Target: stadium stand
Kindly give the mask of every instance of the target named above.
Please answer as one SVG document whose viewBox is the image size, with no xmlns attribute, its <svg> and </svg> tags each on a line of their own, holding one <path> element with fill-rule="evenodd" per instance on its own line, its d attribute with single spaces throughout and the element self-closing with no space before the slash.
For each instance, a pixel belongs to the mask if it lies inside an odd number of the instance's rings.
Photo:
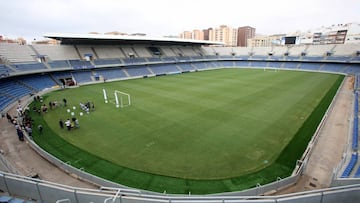
<svg viewBox="0 0 360 203">
<path fill-rule="evenodd" d="M 165 57 L 161 59 L 164 61 L 167 62 L 175 62 L 179 60 L 175 57 Z"/>
<path fill-rule="evenodd" d="M 341 56 L 350 57 L 354 55 L 359 49 L 359 45 L 357 44 L 338 44 L 334 47 L 333 52 L 333 56 Z"/>
<path fill-rule="evenodd" d="M 114 58 L 116 59 L 98 59 L 94 60 L 94 64 L 97 66 L 101 66 L 103 65 L 107 66 L 112 65 L 118 65 L 122 64 L 121 60 L 118 58 Z"/>
<path fill-rule="evenodd" d="M 300 61 L 300 56 L 291 56 L 290 55 L 282 57 L 285 59 L 283 60 L 292 61 Z"/>
<path fill-rule="evenodd" d="M 60 60 L 61 61 L 68 60 L 72 60 L 76 59 L 78 60 L 80 59 L 78 54 L 76 51 L 75 47 L 72 45 L 38 45 L 34 44 L 36 45 L 32 45 L 35 50 L 37 50 L 38 53 L 47 57 L 51 61 L 55 61 Z"/>
<path fill-rule="evenodd" d="M 323 64 L 319 63 L 301 63 L 299 68 L 303 70 L 308 70 L 319 71 L 321 67 Z"/>
<path fill-rule="evenodd" d="M 298 45 L 300 46 L 295 46 L 289 47 L 288 52 L 289 56 L 291 56 L 297 59 L 299 58 L 299 55 L 300 57 L 302 53 L 306 53 L 307 46 L 303 45 Z"/>
<path fill-rule="evenodd" d="M 192 64 L 197 68 L 195 69 L 200 69 L 202 70 L 214 68 L 217 67 L 213 64 L 208 62 L 199 62 Z"/>
<path fill-rule="evenodd" d="M 178 57 L 188 57 L 188 56 L 184 54 L 181 48 L 177 46 L 173 46 L 169 48 L 173 51 L 174 54 L 175 52 L 175 56 Z"/>
<path fill-rule="evenodd" d="M 285 64 L 284 62 L 282 68 L 295 69 L 297 69 L 300 64 L 299 62 L 286 62 Z"/>
<path fill-rule="evenodd" d="M 358 125 L 358 121 L 359 123 L 358 116 L 359 109 L 358 96 L 358 92 L 355 92 L 354 105 L 354 118 L 353 125 L 352 142 L 352 148 L 355 152 L 358 148 L 358 130 L 359 132 Z"/>
<path fill-rule="evenodd" d="M 41 91 L 47 88 L 50 88 L 54 86 L 59 85 L 48 75 L 32 75 L 31 77 L 27 77 L 23 76 L 18 78 L 18 81 L 37 91 Z"/>
<path fill-rule="evenodd" d="M 243 58 L 247 59 L 247 56 L 248 58 L 251 52 L 252 54 L 252 47 L 235 47 L 234 46 L 233 51 L 235 54 L 235 55 L 240 57 Z"/>
<path fill-rule="evenodd" d="M 324 57 L 322 56 L 303 56 L 302 59 L 302 61 L 310 61 L 314 62 L 315 61 L 319 61 L 324 60 Z"/>
<path fill-rule="evenodd" d="M 121 47 L 109 45 L 98 45 L 94 47 L 95 52 L 97 53 L 98 59 L 104 59 L 121 58 L 126 58 L 124 54 L 120 48 Z"/>
<path fill-rule="evenodd" d="M 92 72 L 90 71 L 80 71 L 78 72 L 73 72 L 72 74 L 75 79 L 76 83 L 78 83 L 78 84 L 91 82 L 92 80 L 91 75 L 92 77 Z"/>
<path fill-rule="evenodd" d="M 360 65 L 358 64 L 350 64 L 352 65 L 347 65 L 345 70 L 343 71 L 346 73 L 352 74 L 356 74 L 360 73 Z"/>
<path fill-rule="evenodd" d="M 232 48 L 224 47 L 214 47 L 213 51 L 214 55 L 225 56 L 231 56 L 233 52 Z"/>
<path fill-rule="evenodd" d="M 248 67 L 249 66 L 249 62 L 247 61 L 235 61 L 235 66 L 242 67 Z"/>
<path fill-rule="evenodd" d="M 14 99 L 15 100 L 29 94 L 33 92 L 31 89 L 11 79 L 2 79 L 1 83 L 0 84 L 0 91 L 2 95 L 10 97 Z"/>
<path fill-rule="evenodd" d="M 3 77 L 9 76 L 10 72 L 13 72 L 13 70 L 8 68 L 6 65 L 0 64 L 0 78 Z"/>
<path fill-rule="evenodd" d="M 174 54 L 174 51 L 170 48 L 172 47 L 161 47 L 162 52 L 166 58 L 166 56 L 170 57 L 173 56 L 177 56 L 175 52 Z"/>
<path fill-rule="evenodd" d="M 217 62 L 217 63 L 220 68 L 221 66 L 228 67 L 234 67 L 234 62 L 232 61 L 221 61 Z"/>
<path fill-rule="evenodd" d="M 266 55 L 262 56 L 264 55 L 254 55 L 249 57 L 251 58 L 249 59 L 254 60 L 266 60 L 270 57 Z"/>
<path fill-rule="evenodd" d="M 132 57 L 136 58 L 134 57 L 139 57 L 134 50 L 133 47 L 129 46 L 123 46 L 119 48 L 123 51 L 125 57 L 128 58 Z"/>
<path fill-rule="evenodd" d="M 153 56 L 161 57 L 159 56 L 163 55 L 161 49 L 158 47 L 152 46 L 148 46 L 150 47 L 147 47 L 149 51 L 152 55 Z"/>
<path fill-rule="evenodd" d="M 125 69 L 130 76 L 132 77 L 145 76 L 153 74 L 148 70 L 146 66 L 137 66 L 135 67 L 131 67 L 125 68 Z"/>
<path fill-rule="evenodd" d="M 13 67 L 14 67 L 19 71 L 25 72 L 29 71 L 33 71 L 47 69 L 45 65 L 42 63 L 24 63 L 22 64 L 14 64 Z"/>
<path fill-rule="evenodd" d="M 334 61 L 343 62 L 347 62 L 351 60 L 351 57 L 347 56 L 330 56 L 326 57 L 326 60 L 329 61 Z"/>
<path fill-rule="evenodd" d="M 69 60 L 70 65 L 75 69 L 83 69 L 94 68 L 94 67 L 91 63 L 90 61 L 78 60 Z"/>
<path fill-rule="evenodd" d="M 270 54 L 268 53 L 272 53 L 272 47 L 253 47 L 252 52 L 254 56 L 260 56 L 268 58 L 266 57 Z"/>
<path fill-rule="evenodd" d="M 283 62 L 269 62 L 268 67 L 279 68 L 281 68 L 283 64 Z"/>
<path fill-rule="evenodd" d="M 336 46 L 332 44 L 328 45 L 322 45 L 312 46 L 308 46 L 308 47 L 306 51 L 306 55 L 309 56 L 317 57 L 318 56 L 322 57 L 326 55 L 327 53 L 331 53 L 333 49 Z"/>
<path fill-rule="evenodd" d="M 50 67 L 55 69 L 60 68 L 69 68 L 71 67 L 68 61 L 66 60 L 59 60 L 55 61 L 49 61 L 47 62 Z"/>
<path fill-rule="evenodd" d="M 138 46 L 134 46 L 133 49 L 138 56 L 144 58 L 148 58 L 153 56 L 146 47 L 137 45 Z"/>
<path fill-rule="evenodd" d="M 164 65 L 150 65 L 149 67 L 155 75 L 156 74 L 166 74 L 175 73 L 179 73 L 180 71 L 177 67 L 171 64 L 166 64 Z"/>
<path fill-rule="evenodd" d="M 128 64 L 138 64 L 145 63 L 147 62 L 145 58 L 127 58 L 122 60 L 125 62 L 123 63 Z"/>
<path fill-rule="evenodd" d="M 76 44 L 75 49 L 77 49 L 81 59 L 85 59 L 86 57 L 87 56 L 93 59 L 96 59 L 97 58 L 95 53 L 94 52 L 92 47 L 91 46 L 83 45 L 77 45 Z"/>
<path fill-rule="evenodd" d="M 358 157 L 358 153 L 356 152 L 357 153 L 352 153 L 351 158 L 348 164 L 343 172 L 341 176 L 341 178 L 348 178 L 353 170 L 357 161 Z"/>
<path fill-rule="evenodd" d="M 178 56 L 180 57 L 176 57 L 176 61 L 183 61 L 181 62 L 188 61 L 188 62 L 192 61 L 192 58 L 190 56 Z"/>
<path fill-rule="evenodd" d="M 204 52 L 206 56 L 215 56 L 216 54 L 216 50 L 213 49 L 216 47 L 212 47 L 208 46 L 210 47 L 202 47 L 203 51 L 203 54 Z"/>
<path fill-rule="evenodd" d="M 67 78 L 71 78 L 73 77 L 70 72 L 53 72 L 52 74 L 51 72 L 51 76 L 57 81 L 55 82 L 60 82 L 61 79 Z"/>
<path fill-rule="evenodd" d="M 189 57 L 193 56 L 197 56 L 199 54 L 197 53 L 193 50 L 193 47 L 189 46 L 184 46 L 182 47 L 178 47 L 178 48 L 184 56 L 191 56 Z"/>
<path fill-rule="evenodd" d="M 263 61 L 252 61 L 251 66 L 254 67 L 266 67 L 267 66 L 267 62 Z"/>
<path fill-rule="evenodd" d="M 117 79 L 126 78 L 127 76 L 123 70 L 121 69 L 116 68 L 112 68 L 110 69 L 102 69 L 96 70 L 96 73 L 103 77 L 106 80 L 110 80 Z"/>
<path fill-rule="evenodd" d="M 14 63 L 23 63 L 36 62 L 36 53 L 32 50 L 30 46 L 25 45 L 21 45 L 14 43 L 0 43 L 0 56 L 1 56 L 7 59 L 9 62 Z"/>
<path fill-rule="evenodd" d="M 9 196 L 0 196 L 0 203 L 35 203 L 32 201 L 27 201 L 23 199 L 18 198 Z"/>
<path fill-rule="evenodd" d="M 284 54 L 288 52 L 288 47 L 286 46 L 277 46 L 273 47 L 272 51 L 272 55 L 278 57 L 279 57 L 279 58 L 284 56 Z"/>
<path fill-rule="evenodd" d="M 183 71 L 191 71 L 195 70 L 195 69 L 194 65 L 195 66 L 200 63 L 202 63 L 201 62 L 197 63 L 194 63 L 193 65 L 190 63 L 181 63 L 176 65 Z"/>
<path fill-rule="evenodd" d="M 323 67 L 322 65 L 321 71 L 332 72 L 342 72 L 342 70 L 344 70 L 346 66 L 347 65 L 342 64 L 328 63 L 324 63 Z"/>
<path fill-rule="evenodd" d="M 150 62 L 161 62 L 162 61 L 160 57 L 150 57 L 152 58 L 148 58 L 146 59 Z"/>
<path fill-rule="evenodd" d="M 16 100 L 16 99 L 8 95 L 6 95 L 2 93 L 0 95 L 0 111 L 3 111 L 5 108 L 6 107 Z"/>
<path fill-rule="evenodd" d="M 191 57 L 194 61 L 197 60 L 202 60 L 205 58 L 202 56 L 193 56 Z"/>
</svg>

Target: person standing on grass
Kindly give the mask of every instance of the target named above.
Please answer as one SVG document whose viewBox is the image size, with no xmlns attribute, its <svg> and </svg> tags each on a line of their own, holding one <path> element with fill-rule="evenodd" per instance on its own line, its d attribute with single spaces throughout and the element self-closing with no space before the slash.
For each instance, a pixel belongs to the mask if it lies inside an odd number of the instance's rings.
<svg viewBox="0 0 360 203">
<path fill-rule="evenodd" d="M 74 124 L 75 122 L 75 128 L 79 128 L 80 127 L 78 119 L 75 119 Z"/>
<path fill-rule="evenodd" d="M 71 129 L 71 123 L 70 119 L 67 119 L 65 123 L 66 126 L 69 132 Z"/>
<path fill-rule="evenodd" d="M 62 130 L 64 127 L 64 123 L 62 119 L 59 120 L 59 125 Z"/>
<path fill-rule="evenodd" d="M 38 126 L 39 133 L 42 134 L 43 128 L 43 127 L 40 123 Z"/>
</svg>

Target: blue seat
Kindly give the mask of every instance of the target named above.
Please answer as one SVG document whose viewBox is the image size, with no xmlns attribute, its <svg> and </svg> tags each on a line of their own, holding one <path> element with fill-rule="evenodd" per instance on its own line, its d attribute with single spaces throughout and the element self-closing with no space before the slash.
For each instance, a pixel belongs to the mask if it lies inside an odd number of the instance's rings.
<svg viewBox="0 0 360 203">
<path fill-rule="evenodd" d="M 341 178 L 348 178 L 350 175 L 356 164 L 358 157 L 358 153 L 353 153 L 352 155 L 349 163 L 343 172 L 343 175 L 342 173 Z"/>
<path fill-rule="evenodd" d="M 9 202 L 12 198 L 13 197 L 5 196 L 0 196 L 0 203 L 9 203 Z"/>
</svg>

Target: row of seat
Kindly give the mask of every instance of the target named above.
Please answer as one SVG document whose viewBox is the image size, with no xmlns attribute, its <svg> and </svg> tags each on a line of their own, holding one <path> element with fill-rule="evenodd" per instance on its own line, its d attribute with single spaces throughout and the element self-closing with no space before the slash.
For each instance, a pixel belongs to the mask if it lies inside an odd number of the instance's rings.
<svg viewBox="0 0 360 203">
<path fill-rule="evenodd" d="M 106 59 L 96 59 L 91 62 L 90 61 L 80 60 L 70 59 L 72 60 L 60 60 L 50 61 L 46 62 L 49 67 L 54 69 L 61 68 L 86 69 L 95 68 L 96 66 L 113 65 L 129 65 L 138 64 L 169 62 L 188 62 L 200 60 L 218 59 L 237 60 L 258 60 L 265 63 L 271 61 L 287 61 L 288 64 L 290 62 L 288 61 L 305 62 L 334 61 L 347 62 L 355 60 L 360 61 L 360 57 L 333 57 L 329 58 L 323 57 L 305 57 L 283 56 L 282 57 L 276 56 L 233 56 L 230 55 L 226 56 L 196 56 L 192 57 L 188 56 L 178 57 L 161 57 L 139 58 L 130 58 L 122 59 L 118 58 Z M 15 70 L 19 72 L 30 71 L 41 71 L 47 67 L 44 63 L 35 63 L 24 63 L 10 64 L 13 68 Z M 9 72 L 13 72 L 13 70 L 9 68 L 2 64 L 0 68 L 1 73 L 8 75 Z"/>
<path fill-rule="evenodd" d="M 350 162 L 348 164 L 343 172 L 341 176 L 343 178 L 348 178 L 351 174 L 351 173 L 354 169 L 357 163 L 358 157 L 358 151 L 357 153 L 358 147 L 358 133 L 359 129 L 358 126 L 359 118 L 358 120 L 359 105 L 359 101 L 358 103 L 359 96 L 357 91 L 355 91 L 354 98 L 354 113 L 353 126 L 351 148 L 353 152 L 351 156 Z M 354 177 L 359 176 L 360 176 L 360 165 L 359 167 L 355 173 Z M 356 76 L 355 81 L 355 83 L 358 79 L 359 76 Z M 355 84 L 355 89 L 356 87 L 356 85 L 358 84 Z"/>
<path fill-rule="evenodd" d="M 341 178 L 347 178 L 349 177 L 357 162 L 358 158 L 358 154 L 359 153 L 355 152 L 353 153 L 352 153 L 350 161 L 347 166 L 343 172 L 341 176 Z"/>
<path fill-rule="evenodd" d="M 352 149 L 355 151 L 357 151 L 358 147 L 358 115 L 359 110 L 358 97 L 358 93 L 356 90 L 355 94 L 354 111 L 353 129 L 352 138 Z"/>
<path fill-rule="evenodd" d="M 9 196 L 0 196 L 0 203 L 36 203 L 32 201 L 31 201 L 18 198 Z"/>
</svg>

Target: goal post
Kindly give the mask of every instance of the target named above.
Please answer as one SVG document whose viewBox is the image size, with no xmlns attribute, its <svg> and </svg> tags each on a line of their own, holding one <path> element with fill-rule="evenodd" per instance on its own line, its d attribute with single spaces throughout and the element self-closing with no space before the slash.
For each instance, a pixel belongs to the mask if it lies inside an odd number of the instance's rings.
<svg viewBox="0 0 360 203">
<path fill-rule="evenodd" d="M 107 90 L 103 89 L 103 94 L 105 102 L 105 103 L 109 103 L 108 102 L 106 91 Z"/>
<path fill-rule="evenodd" d="M 121 108 L 132 105 L 131 104 L 131 98 L 130 94 L 121 91 L 115 90 L 114 93 L 114 97 L 110 96 L 108 96 L 105 89 L 103 89 L 103 94 L 105 102 L 106 103 L 111 103 L 115 104 L 116 108 L 122 107 Z"/>
<path fill-rule="evenodd" d="M 128 106 L 132 105 L 131 104 L 131 98 L 130 94 L 116 90 L 114 92 L 116 108 L 122 107 L 121 108 Z"/>
</svg>

